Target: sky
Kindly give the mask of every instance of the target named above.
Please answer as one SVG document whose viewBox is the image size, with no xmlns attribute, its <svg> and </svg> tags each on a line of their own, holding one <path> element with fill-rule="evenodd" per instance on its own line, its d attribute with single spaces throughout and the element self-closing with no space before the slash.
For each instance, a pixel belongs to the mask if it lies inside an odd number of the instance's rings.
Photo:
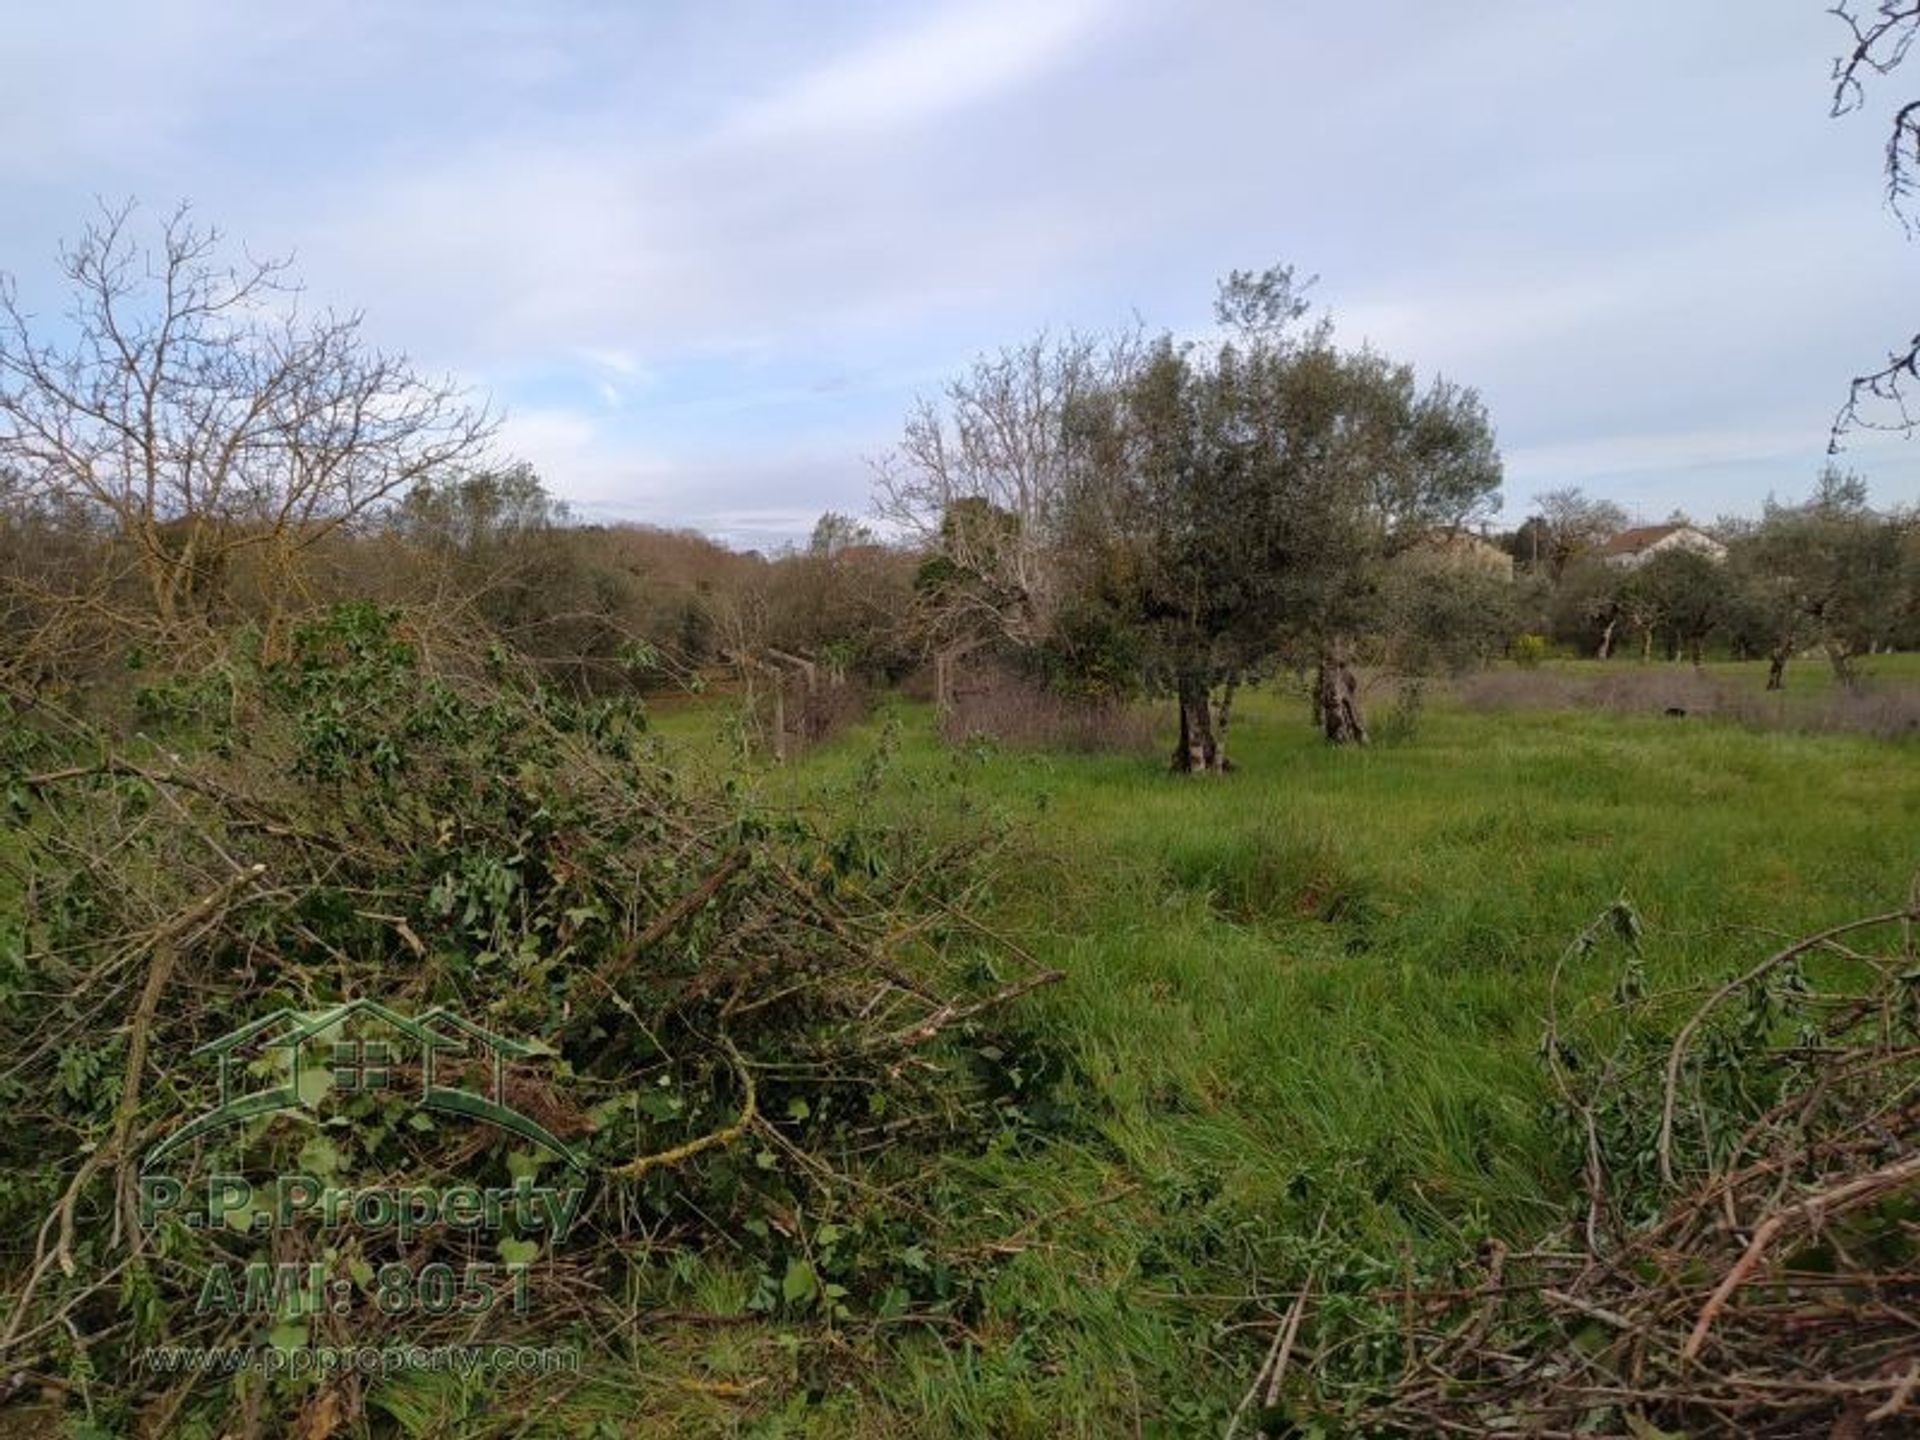
<svg viewBox="0 0 1920 1440">
<path fill-rule="evenodd" d="M 1479 388 L 1501 436 L 1509 524 L 1540 490 L 1576 484 L 1654 522 L 1679 509 L 1703 520 L 1807 492 L 1847 380 L 1920 328 L 1920 248 L 1884 204 L 1879 165 L 1885 119 L 1920 72 L 1883 81 L 1861 115 L 1830 119 L 1828 68 L 1844 31 L 1819 0 L 1375 0 L 895 0 L 891 3 L 520 3 L 271 5 L 258 0 L 13 5 L 0 37 L 0 258 L 29 303 L 57 312 L 54 257 L 101 201 L 137 197 L 153 220 L 183 199 L 255 254 L 292 254 L 310 303 L 364 311 L 370 335 L 504 410 L 500 442 L 586 518 L 693 527 L 749 547 L 803 538 L 821 511 L 868 512 L 872 470 L 917 394 L 933 394 L 974 355 L 1053 327 L 1202 330 L 1220 275 L 1284 262 L 1309 275 L 1339 337 Z M 1920 502 L 1920 442 L 1862 436 L 1844 454 L 1882 506 Z"/>
</svg>

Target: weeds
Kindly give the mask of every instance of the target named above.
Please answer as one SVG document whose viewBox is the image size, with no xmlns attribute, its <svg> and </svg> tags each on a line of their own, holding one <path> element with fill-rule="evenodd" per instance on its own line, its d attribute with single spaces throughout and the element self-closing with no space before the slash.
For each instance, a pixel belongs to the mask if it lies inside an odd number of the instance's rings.
<svg viewBox="0 0 1920 1440">
<path fill-rule="evenodd" d="M 1024 678 L 1002 671 L 971 672 L 956 692 L 953 705 L 941 720 L 941 733 L 949 742 L 963 744 L 987 740 L 1018 748 L 1075 752 L 1109 751 L 1136 755 L 1153 751 L 1153 719 L 1142 706 L 1122 701 L 1093 701 L 1057 695 Z"/>
</svg>

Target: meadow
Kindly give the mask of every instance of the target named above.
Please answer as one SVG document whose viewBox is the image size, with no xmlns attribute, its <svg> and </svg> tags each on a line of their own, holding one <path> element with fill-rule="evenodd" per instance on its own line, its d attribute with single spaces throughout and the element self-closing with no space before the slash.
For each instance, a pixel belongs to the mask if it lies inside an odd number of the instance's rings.
<svg viewBox="0 0 1920 1440">
<path fill-rule="evenodd" d="M 1293 693 L 1252 693 L 1237 710 L 1227 777 L 1173 777 L 1156 754 L 1049 753 L 937 740 L 930 708 L 897 700 L 789 769 L 751 772 L 767 804 L 898 817 L 1000 837 L 979 915 L 1065 977 L 1020 1002 L 1017 1121 L 980 1153 L 948 1160 L 940 1182 L 943 1244 L 979 1285 L 972 1320 L 944 1337 L 869 1329 L 826 1338 L 832 1382 L 806 1378 L 821 1335 L 656 1327 L 629 1384 L 696 1427 L 749 1434 L 1160 1435 L 1221 1433 L 1280 1311 L 1310 1269 L 1334 1305 L 1498 1237 L 1537 1236 L 1563 1217 L 1579 1192 L 1578 1155 L 1552 1122 L 1541 1048 L 1548 976 L 1569 941 L 1616 900 L 1628 900 L 1644 921 L 1641 961 L 1655 990 L 1722 979 L 1781 941 L 1905 899 L 1920 855 L 1920 747 L 1863 735 L 1786 733 L 1709 718 L 1534 707 L 1479 709 L 1437 692 L 1411 736 L 1361 749 L 1326 747 Z M 658 722 L 668 742 L 716 767 L 732 766 L 722 706 L 679 707 Z M 739 1306 L 748 1287 L 721 1262 L 687 1265 L 662 1295 L 703 1313 Z M 1602 944 L 1567 975 L 1569 996 L 1605 997 L 1627 957 Z M 1831 682 L 1810 662 L 1791 674 L 1796 693 L 1817 697 Z M 1910 680 L 1914 657 L 1882 657 L 1876 684 Z M 1721 678 L 1760 689 L 1761 667 L 1720 665 Z"/>
<path fill-rule="evenodd" d="M 1126 747 L 1074 750 L 941 734 L 932 705 L 897 695 L 784 766 L 743 751 L 738 695 L 712 691 L 652 705 L 638 755 L 701 795 L 725 795 L 718 834 L 803 833 L 830 880 L 892 897 L 917 934 L 895 952 L 908 984 L 958 979 L 983 996 L 1043 967 L 1059 977 L 888 1061 L 952 1111 L 939 1125 L 866 1106 L 856 1127 L 809 1126 L 809 1107 L 911 1092 L 877 1070 L 810 1087 L 756 1057 L 767 1123 L 657 1182 L 678 1210 L 609 1187 L 603 1240 L 555 1254 L 546 1284 L 600 1286 L 598 1306 L 538 1332 L 543 1341 L 586 1341 L 584 1373 L 511 1380 L 411 1369 L 365 1387 L 365 1433 L 422 1436 L 1086 1437 L 1223 1435 L 1303 1287 L 1314 1299 L 1305 1343 L 1348 1382 L 1388 1381 L 1402 1369 L 1400 1293 L 1457 1283 L 1495 1246 L 1550 1242 L 1583 1209 L 1583 1154 L 1542 1049 L 1555 974 L 1559 1013 L 1614 1023 L 1625 991 L 1671 997 L 1716 985 L 1792 938 L 1907 902 L 1920 858 L 1920 740 L 1830 725 L 1839 697 L 1824 667 L 1801 663 L 1763 708 L 1666 714 L 1675 684 L 1712 697 L 1761 693 L 1762 666 L 1559 662 L 1523 672 L 1505 666 L 1428 688 L 1415 724 L 1395 720 L 1385 691 L 1374 693 L 1372 745 L 1327 746 L 1296 687 L 1276 681 L 1239 697 L 1224 775 L 1171 774 L 1172 707 L 1151 707 L 1103 731 Z M 68 1389 L 0 1410 L 0 1434 L 118 1434 L 82 1355 Z M 448 730 L 445 755 L 485 757 L 508 743 L 516 786 L 570 765 L 502 722 L 464 742 Z M 751 960 L 765 917 L 713 907 L 698 963 Z M 412 674 L 360 666 L 340 682 L 398 707 L 366 716 L 416 723 Z M 1920 656 L 1870 662 L 1874 725 L 1912 701 Z M 492 814 L 493 803 L 423 767 L 409 774 L 402 801 Z M 1658 1085 L 1604 1097 L 1616 1141 L 1659 1108 Z M 1639 919 L 1638 943 L 1611 932 L 1569 955 L 1569 944 L 1623 904 Z M 959 850 L 969 858 L 918 899 L 905 870 Z M 806 1182 L 741 1192 L 727 1176 L 803 1166 Z M 615 821 L 653 792 L 603 793 L 586 770 L 581 789 Z M 94 1083 L 62 1059 L 58 1083 L 112 1099 L 116 1085 Z M 1316 1423 L 1265 1432 L 1318 1440 L 1366 1432 Z M 574 1081 L 600 1099 L 589 1046 Z M 622 888 L 635 877 L 610 858 L 595 869 Z M 179 744 L 211 743 L 155 711 Z M 713 1207 L 697 1244 L 684 1217 Z"/>
</svg>

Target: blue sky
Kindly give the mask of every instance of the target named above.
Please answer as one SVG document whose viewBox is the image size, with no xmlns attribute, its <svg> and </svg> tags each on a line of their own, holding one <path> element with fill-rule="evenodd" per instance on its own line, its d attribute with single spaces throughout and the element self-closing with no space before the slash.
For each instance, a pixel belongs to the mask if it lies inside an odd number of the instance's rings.
<svg viewBox="0 0 1920 1440">
<path fill-rule="evenodd" d="M 329 4 L 158 3 L 15 6 L 0 34 L 0 266 L 48 300 L 53 254 L 101 195 L 167 208 L 181 197 L 257 252 L 292 252 L 314 301 L 364 310 L 375 337 L 490 394 L 509 413 L 502 439 L 586 515 L 694 527 L 759 546 L 804 534 L 821 509 L 866 511 L 869 457 L 889 445 L 909 402 L 980 351 L 1054 325 L 1199 328 L 1220 273 L 1285 261 L 1313 274 L 1341 335 L 1481 388 L 1501 433 L 1510 519 L 1542 488 L 1578 483 L 1654 520 L 1679 507 L 1704 518 L 1806 490 L 1847 378 L 1920 327 L 1920 250 L 1882 204 L 1877 158 L 1899 75 L 1851 119 L 1828 119 L 1826 69 L 1842 31 L 1817 0 L 1447 0 L 1194 0 L 939 0 L 925 4 Z M 1885 439 L 1856 442 L 1848 455 L 1883 505 L 1920 501 L 1920 449 Z"/>
</svg>

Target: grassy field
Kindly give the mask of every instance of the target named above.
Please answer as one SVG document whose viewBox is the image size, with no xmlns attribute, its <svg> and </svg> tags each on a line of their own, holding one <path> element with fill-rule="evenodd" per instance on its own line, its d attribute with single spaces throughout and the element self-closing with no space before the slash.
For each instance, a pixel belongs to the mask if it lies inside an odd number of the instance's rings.
<svg viewBox="0 0 1920 1440">
<path fill-rule="evenodd" d="M 1862 657 L 1858 662 L 1860 673 L 1869 685 L 1911 685 L 1920 682 L 1920 653 L 1891 653 Z M 1797 659 L 1787 667 L 1785 679 L 1789 691 L 1830 692 L 1833 687 L 1832 672 L 1823 657 L 1809 656 Z M 1763 685 L 1767 667 L 1763 661 L 1709 660 L 1704 667 L 1711 675 Z M 1566 662 L 1571 668 L 1590 671 L 1604 668 L 1595 661 Z"/>
<path fill-rule="evenodd" d="M 764 1385 L 750 1403 L 711 1390 L 769 1375 L 764 1342 L 661 1333 L 658 1373 L 702 1376 L 673 1392 L 686 1424 L 743 1434 L 1218 1435 L 1266 1339 L 1234 1327 L 1275 1314 L 1310 1266 L 1334 1293 L 1389 1281 L 1421 1256 L 1469 1253 L 1477 1236 L 1538 1234 L 1563 1212 L 1578 1183 L 1568 1149 L 1546 1120 L 1547 1081 L 1538 1056 L 1548 972 L 1569 939 L 1615 899 L 1628 898 L 1645 918 L 1647 975 L 1656 988 L 1722 976 L 1787 937 L 1900 900 L 1920 859 L 1920 748 L 1858 736 L 1767 733 L 1706 719 L 1532 710 L 1476 712 L 1436 699 L 1412 739 L 1348 752 L 1319 743 L 1295 698 L 1256 693 L 1241 708 L 1231 741 L 1240 769 L 1214 781 L 1171 777 L 1158 756 L 1040 754 L 938 744 L 927 709 L 898 703 L 789 771 L 757 773 L 767 797 L 839 813 L 853 805 L 1005 828 L 1012 859 L 983 905 L 990 921 L 1067 976 L 1025 1002 L 1023 1025 L 1052 1121 L 952 1165 L 945 1186 L 949 1245 L 985 1264 L 980 1322 L 943 1345 L 915 1336 L 860 1349 L 867 1393 Z M 717 756 L 716 713 L 688 709 L 664 722 L 670 735 Z M 740 1286 L 719 1269 L 689 1273 L 687 1292 L 722 1305 Z M 1602 949 L 1572 979 L 1579 993 L 1612 986 L 1619 957 Z M 1811 662 L 1792 677 L 1806 691 L 1830 683 Z M 1715 667 L 1758 688 L 1762 670 Z"/>
</svg>

